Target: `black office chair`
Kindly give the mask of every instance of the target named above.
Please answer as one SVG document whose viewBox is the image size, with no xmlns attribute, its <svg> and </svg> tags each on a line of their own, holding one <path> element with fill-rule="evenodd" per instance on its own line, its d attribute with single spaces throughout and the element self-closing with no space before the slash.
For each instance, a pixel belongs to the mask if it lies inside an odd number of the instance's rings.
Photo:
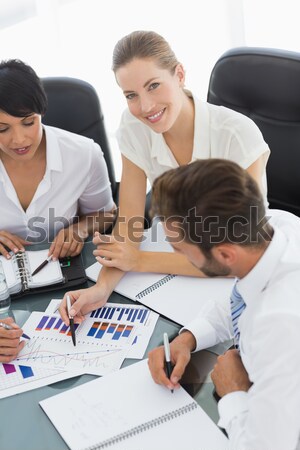
<svg viewBox="0 0 300 450">
<path fill-rule="evenodd" d="M 212 70 L 207 97 L 208 102 L 218 105 L 222 105 L 245 114 L 257 124 L 270 148 L 271 153 L 267 167 L 268 197 L 271 208 L 283 209 L 300 216 L 300 178 L 299 174 L 300 162 L 300 53 L 275 49 L 261 48 L 242 47 L 229 50 L 220 57 Z"/>
<path fill-rule="evenodd" d="M 116 180 L 113 162 L 104 122 L 104 117 L 101 108 L 99 98 L 93 86 L 86 82 L 78 79 L 66 77 L 50 77 L 41 79 L 48 98 L 48 108 L 42 123 L 52 126 L 60 128 L 91 138 L 101 146 L 108 169 L 109 177 L 111 184 L 113 197 L 116 203 L 118 198 L 118 184 Z"/>
</svg>

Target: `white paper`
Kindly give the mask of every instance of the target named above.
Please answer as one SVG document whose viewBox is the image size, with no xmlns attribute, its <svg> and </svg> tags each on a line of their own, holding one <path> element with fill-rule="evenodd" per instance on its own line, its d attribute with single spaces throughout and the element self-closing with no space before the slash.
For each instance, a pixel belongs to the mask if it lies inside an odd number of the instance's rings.
<svg viewBox="0 0 300 450">
<path fill-rule="evenodd" d="M 223 450 L 228 449 L 228 440 L 207 415 L 182 388 L 175 390 L 173 394 L 167 389 L 154 383 L 151 377 L 146 359 L 105 377 L 93 381 L 40 402 L 40 404 L 71 450 L 81 450 L 115 437 L 121 433 L 126 433 L 126 438 L 120 443 L 108 447 L 120 450 L 143 450 L 164 449 L 180 450 L 184 448 L 193 450 L 203 448 L 211 450 Z M 142 431 L 134 436 L 128 431 L 136 427 L 143 428 L 142 425 L 152 420 L 156 421 L 153 429 Z M 171 417 L 170 413 L 180 408 L 184 408 L 187 412 L 176 417 Z M 161 416 L 165 416 L 166 420 L 158 420 Z M 194 409 L 188 410 L 187 405 L 191 405 Z"/>
<path fill-rule="evenodd" d="M 37 367 L 27 364 L 19 364 L 15 361 L 5 364 L 0 364 L 0 399 L 31 390 L 63 380 L 83 374 L 84 372 L 80 370 L 76 371 L 66 371 L 41 367 Z"/>
<path fill-rule="evenodd" d="M 99 375 L 104 375 L 120 368 L 126 356 L 135 336 L 135 328 L 130 324 L 119 326 L 119 324 L 112 321 L 105 321 L 105 331 L 100 330 L 101 322 L 95 319 L 89 318 L 79 325 L 76 331 L 76 347 L 73 345 L 70 333 L 70 329 L 64 325 L 59 315 L 49 314 L 38 312 L 33 312 L 23 326 L 23 331 L 32 339 L 26 340 L 26 344 L 19 354 L 16 360 L 20 363 L 26 363 L 59 369 L 66 370 L 80 369 L 87 373 Z M 91 332 L 96 332 L 91 336 Z"/>
<path fill-rule="evenodd" d="M 109 307 L 110 309 L 109 314 L 112 320 L 117 321 L 120 323 L 132 323 L 135 327 L 135 337 L 127 355 L 128 358 L 138 359 L 142 359 L 145 353 L 159 316 L 158 314 L 143 306 L 139 305 L 112 303 L 108 302 L 102 309 L 101 314 L 100 313 L 100 309 L 92 312 L 86 315 L 86 318 L 96 317 L 101 315 L 103 318 L 107 313 Z M 61 302 L 61 299 L 52 299 L 45 311 L 45 313 L 52 314 L 57 312 Z"/>
</svg>

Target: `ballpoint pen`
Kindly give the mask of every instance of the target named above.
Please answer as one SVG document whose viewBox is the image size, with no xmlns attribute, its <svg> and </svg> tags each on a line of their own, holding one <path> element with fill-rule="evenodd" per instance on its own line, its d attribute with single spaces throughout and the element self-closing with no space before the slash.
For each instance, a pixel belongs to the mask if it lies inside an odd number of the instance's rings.
<svg viewBox="0 0 300 450">
<path fill-rule="evenodd" d="M 7 330 L 13 330 L 16 329 L 11 326 L 11 325 L 1 322 L 0 323 L 0 327 L 1 327 Z M 24 333 L 22 335 L 23 338 L 28 339 L 32 339 L 29 336 Z"/>
<path fill-rule="evenodd" d="M 167 333 L 164 333 L 163 336 L 164 346 L 166 365 L 166 370 L 168 378 L 170 379 L 172 371 L 172 367 L 170 355 L 170 347 Z M 173 389 L 171 391 L 173 394 Z"/>
<path fill-rule="evenodd" d="M 31 275 L 32 276 L 36 275 L 41 270 L 49 263 L 47 262 L 50 262 L 52 258 L 52 255 L 48 256 L 46 260 L 45 260 L 35 269 Z"/>
<path fill-rule="evenodd" d="M 67 307 L 69 319 L 70 324 L 70 328 L 73 344 L 75 347 L 76 345 L 76 338 L 75 331 L 74 320 L 72 316 L 70 316 L 70 312 L 71 306 L 70 296 L 68 294 L 67 297 Z"/>
</svg>

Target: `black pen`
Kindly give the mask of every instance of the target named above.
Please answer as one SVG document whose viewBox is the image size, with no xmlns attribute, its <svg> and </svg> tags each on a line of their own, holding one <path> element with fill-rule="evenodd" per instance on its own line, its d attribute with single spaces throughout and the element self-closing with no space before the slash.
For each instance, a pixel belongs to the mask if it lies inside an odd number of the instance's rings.
<svg viewBox="0 0 300 450">
<path fill-rule="evenodd" d="M 166 365 L 166 370 L 168 378 L 170 379 L 172 371 L 172 367 L 170 355 L 170 347 L 167 333 L 164 333 L 163 336 L 164 346 Z M 173 394 L 173 389 L 171 391 Z"/>
<path fill-rule="evenodd" d="M 1 322 L 0 323 L 0 327 L 1 327 L 7 330 L 17 330 L 10 325 L 2 322 Z M 28 339 L 32 339 L 29 336 L 24 333 L 22 335 L 23 338 Z"/>
<path fill-rule="evenodd" d="M 74 320 L 72 316 L 70 316 L 70 312 L 71 306 L 70 296 L 68 294 L 67 297 L 67 307 L 69 319 L 70 324 L 70 328 L 73 344 L 75 347 L 76 345 L 76 338 L 75 331 Z"/>
<path fill-rule="evenodd" d="M 52 258 L 52 255 L 51 255 L 44 261 L 35 269 L 31 275 L 32 276 L 36 275 L 41 270 L 49 263 L 47 262 L 50 262 Z"/>
</svg>

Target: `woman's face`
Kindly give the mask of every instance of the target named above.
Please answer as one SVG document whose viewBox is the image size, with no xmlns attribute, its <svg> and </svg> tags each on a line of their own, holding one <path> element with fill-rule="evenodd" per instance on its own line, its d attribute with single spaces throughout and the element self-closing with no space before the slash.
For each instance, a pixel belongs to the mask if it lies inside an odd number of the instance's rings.
<svg viewBox="0 0 300 450">
<path fill-rule="evenodd" d="M 32 115 L 25 117 L 15 117 L 7 114 L 0 110 L 0 150 L 6 155 L 17 161 L 28 161 L 32 159 L 38 149 L 42 139 L 43 131 L 41 121 L 41 115 L 33 113 Z"/>
<path fill-rule="evenodd" d="M 135 59 L 116 71 L 116 79 L 126 98 L 130 112 L 138 119 L 147 125 L 154 131 L 158 133 L 164 133 L 170 130 L 173 126 L 181 111 L 183 100 L 182 89 L 184 85 L 184 70 L 181 64 L 178 64 L 173 75 L 169 70 L 159 68 L 153 59 Z"/>
</svg>

